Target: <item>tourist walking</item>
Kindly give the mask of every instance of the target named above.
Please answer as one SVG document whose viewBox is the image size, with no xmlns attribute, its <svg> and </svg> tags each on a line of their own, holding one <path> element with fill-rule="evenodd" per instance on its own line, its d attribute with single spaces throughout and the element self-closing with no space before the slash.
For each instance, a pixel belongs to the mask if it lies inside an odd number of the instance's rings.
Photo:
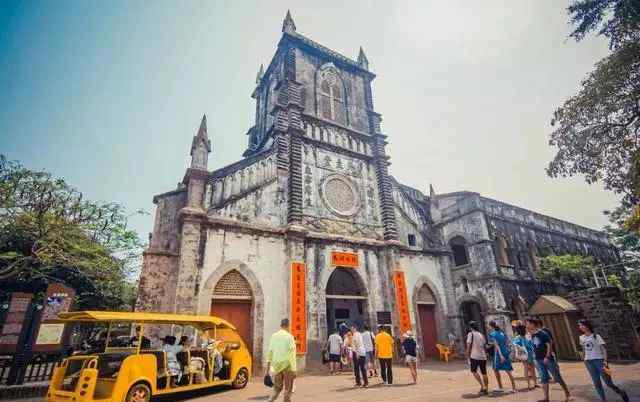
<svg viewBox="0 0 640 402">
<path fill-rule="evenodd" d="M 387 385 L 393 384 L 392 361 L 393 356 L 394 340 L 389 333 L 387 333 L 381 325 L 378 329 L 378 333 L 375 338 L 375 345 L 376 355 L 379 361 L 381 371 L 380 371 L 383 383 Z"/>
<path fill-rule="evenodd" d="M 472 320 L 469 324 L 470 329 L 471 329 L 467 336 L 466 343 L 466 358 L 469 363 L 470 369 L 474 377 L 481 387 L 478 395 L 488 395 L 488 385 L 489 385 L 486 367 L 486 362 L 487 358 L 485 349 L 486 341 L 484 335 L 478 331 L 480 328 L 478 323 Z M 480 370 L 481 375 L 477 373 Z"/>
<path fill-rule="evenodd" d="M 542 330 L 542 321 L 537 318 L 527 318 L 526 323 L 527 331 L 531 333 L 534 350 L 535 363 L 538 370 L 543 391 L 544 397 L 540 402 L 549 402 L 549 382 L 551 376 L 562 387 L 565 393 L 565 401 L 569 400 L 571 396 L 568 388 L 562 376 L 554 353 L 552 347 L 552 333 L 547 329 Z"/>
<path fill-rule="evenodd" d="M 629 398 L 626 392 L 613 383 L 608 366 L 607 353 L 605 346 L 605 342 L 600 335 L 595 334 L 591 323 L 587 320 L 579 320 L 578 327 L 583 334 L 579 339 L 581 345 L 584 353 L 584 359 L 587 370 L 591 377 L 592 381 L 601 400 L 606 401 L 605 392 L 602 383 L 602 379 L 606 385 L 620 396 L 624 402 L 628 402 Z"/>
<path fill-rule="evenodd" d="M 515 359 L 523 363 L 524 371 L 524 375 L 527 380 L 528 389 L 533 389 L 538 387 L 534 361 L 533 343 L 526 335 L 526 327 L 520 322 L 513 328 L 516 335 L 512 341 L 514 349 L 514 355 Z M 533 388 L 531 385 L 533 382 Z"/>
<path fill-rule="evenodd" d="M 503 388 L 501 376 L 501 371 L 506 372 L 511 382 L 513 392 L 516 392 L 515 380 L 512 373 L 513 369 L 510 357 L 509 342 L 508 338 L 504 332 L 494 320 L 489 323 L 491 330 L 489 334 L 489 343 L 492 344 L 494 349 L 492 365 L 493 369 L 499 387 L 502 391 Z"/>
<path fill-rule="evenodd" d="M 342 339 L 336 329 L 329 337 L 327 343 L 327 347 L 326 347 L 329 357 L 329 366 L 330 374 L 338 374 L 340 370 L 341 363 L 341 359 Z"/>
<path fill-rule="evenodd" d="M 405 356 L 405 362 L 409 368 L 413 380 L 412 384 L 417 384 L 417 349 L 418 347 L 416 342 L 411 331 L 407 331 L 403 336 L 402 347 L 403 352 Z"/>
<path fill-rule="evenodd" d="M 284 402 L 290 402 L 293 390 L 296 373 L 296 347 L 294 338 L 289 331 L 289 320 L 286 318 L 281 321 L 280 330 L 274 333 L 270 338 L 266 369 L 269 374 L 270 367 L 274 375 L 273 382 L 274 386 L 273 393 L 268 401 L 272 402 L 276 400 L 284 388 Z"/>
<path fill-rule="evenodd" d="M 352 331 L 348 330 L 343 337 L 342 351 L 342 355 L 341 362 L 343 367 L 345 366 L 350 367 L 353 359 L 352 339 L 353 335 Z"/>
<path fill-rule="evenodd" d="M 362 335 L 359 331 L 359 328 L 354 324 L 351 329 L 352 333 L 352 339 L 353 359 L 355 379 L 355 385 L 366 387 L 368 386 L 368 379 L 366 367 L 366 350 L 364 344 Z"/>
<path fill-rule="evenodd" d="M 375 338 L 369 327 L 365 325 L 362 334 L 364 344 L 367 357 L 366 358 L 366 367 L 368 371 L 369 377 L 378 376 L 375 359 Z"/>
</svg>

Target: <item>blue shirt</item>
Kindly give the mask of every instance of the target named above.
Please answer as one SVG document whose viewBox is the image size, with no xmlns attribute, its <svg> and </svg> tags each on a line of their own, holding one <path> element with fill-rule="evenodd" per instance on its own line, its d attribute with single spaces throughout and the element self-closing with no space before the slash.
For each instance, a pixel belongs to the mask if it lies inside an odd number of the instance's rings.
<svg viewBox="0 0 640 402">
<path fill-rule="evenodd" d="M 542 360 L 546 357 L 548 349 L 552 339 L 546 331 L 542 330 L 538 330 L 537 332 L 532 335 L 532 339 L 535 358 L 538 360 Z M 550 358 L 553 358 L 553 354 L 550 354 Z"/>
<path fill-rule="evenodd" d="M 413 357 L 417 357 L 417 353 L 416 351 L 417 345 L 415 339 L 411 338 L 407 338 L 402 342 L 402 346 L 404 350 L 405 354 L 409 355 Z"/>
</svg>

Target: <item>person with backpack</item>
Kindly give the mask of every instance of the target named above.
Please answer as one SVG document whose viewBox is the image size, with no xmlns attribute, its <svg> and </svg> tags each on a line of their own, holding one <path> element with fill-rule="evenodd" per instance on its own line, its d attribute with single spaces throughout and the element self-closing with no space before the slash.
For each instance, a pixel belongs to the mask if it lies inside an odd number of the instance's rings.
<svg viewBox="0 0 640 402">
<path fill-rule="evenodd" d="M 594 333 L 593 326 L 590 321 L 582 319 L 578 323 L 578 328 L 584 334 L 578 339 L 583 350 L 585 365 L 591 377 L 592 381 L 601 400 L 606 401 L 605 392 L 602 383 L 602 379 L 608 387 L 619 395 L 624 402 L 628 402 L 629 398 L 626 392 L 613 383 L 608 366 L 607 353 L 604 341 L 601 336 Z"/>
<path fill-rule="evenodd" d="M 366 324 L 364 327 L 365 331 L 362 333 L 363 341 L 365 348 L 367 357 L 366 358 L 366 366 L 368 371 L 369 377 L 378 376 L 375 359 L 375 338 L 369 327 Z"/>
<path fill-rule="evenodd" d="M 495 321 L 491 321 L 489 324 L 492 330 L 489 334 L 489 343 L 494 345 L 494 351 L 492 365 L 499 388 L 502 390 L 501 370 L 507 373 L 511 383 L 513 392 L 516 392 L 515 380 L 512 372 L 513 370 L 510 356 L 509 345 L 509 341 L 507 336 Z"/>
<path fill-rule="evenodd" d="M 533 342 L 526 337 L 526 328 L 520 321 L 517 326 L 513 328 L 516 335 L 512 341 L 514 349 L 514 356 L 516 360 L 523 363 L 524 371 L 524 375 L 527 380 L 528 389 L 533 389 L 538 387 L 534 361 Z M 531 386 L 532 381 L 534 386 Z"/>
<path fill-rule="evenodd" d="M 489 395 L 488 388 L 489 384 L 486 367 L 486 362 L 487 358 L 485 349 L 486 341 L 484 335 L 478 331 L 480 328 L 478 323 L 472 320 L 469 324 L 470 330 L 467 336 L 466 343 L 466 357 L 470 367 L 470 370 L 477 382 L 480 384 L 481 388 L 478 395 Z M 478 372 L 478 368 L 482 375 L 482 378 Z"/>
<path fill-rule="evenodd" d="M 411 376 L 413 381 L 412 384 L 417 384 L 417 360 L 418 362 L 417 353 L 418 345 L 413 335 L 412 331 L 408 330 L 403 336 L 402 347 L 403 352 L 405 356 L 405 362 L 409 368 Z"/>
<path fill-rule="evenodd" d="M 549 402 L 549 384 L 551 375 L 559 385 L 563 388 L 565 395 L 565 401 L 569 401 L 571 397 L 568 387 L 562 377 L 552 346 L 552 338 L 550 331 L 542 328 L 543 325 L 541 319 L 532 317 L 526 319 L 526 324 L 527 330 L 531 335 L 534 348 L 534 357 L 536 366 L 539 374 L 544 396 L 539 402 Z"/>
</svg>

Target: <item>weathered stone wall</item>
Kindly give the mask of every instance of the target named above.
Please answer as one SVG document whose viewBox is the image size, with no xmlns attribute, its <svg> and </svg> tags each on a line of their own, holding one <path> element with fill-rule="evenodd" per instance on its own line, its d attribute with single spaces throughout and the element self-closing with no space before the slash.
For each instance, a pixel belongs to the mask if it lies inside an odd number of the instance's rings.
<svg viewBox="0 0 640 402">
<path fill-rule="evenodd" d="M 180 238 L 180 231 L 178 219 L 180 209 L 186 205 L 186 189 L 181 189 L 154 197 L 154 201 L 156 208 L 153 232 L 150 241 L 150 249 L 170 252 L 175 253 L 179 252 Z"/>
<path fill-rule="evenodd" d="M 303 197 L 303 223 L 314 231 L 345 235 L 355 237 L 382 238 L 382 230 L 379 214 L 378 190 L 373 167 L 369 161 L 332 151 L 310 144 L 304 144 L 302 155 Z M 334 189 L 329 187 L 327 181 L 332 179 L 338 180 L 345 188 Z"/>
<path fill-rule="evenodd" d="M 144 252 L 143 263 L 139 283 L 138 297 L 136 303 L 136 311 L 165 312 L 170 313 L 175 312 L 175 284 L 177 276 L 179 256 L 168 253 L 159 253 L 151 251 Z"/>
<path fill-rule="evenodd" d="M 410 200 L 397 185 L 394 185 L 393 196 L 395 207 L 395 212 L 398 234 L 398 240 L 403 243 L 406 247 L 411 247 L 412 249 L 421 250 L 426 245 L 422 233 L 426 231 L 428 223 L 425 218 L 415 207 Z M 415 245 L 411 246 L 409 243 L 409 235 L 415 236 Z"/>
<path fill-rule="evenodd" d="M 399 265 L 405 273 L 405 279 L 407 288 L 408 298 L 411 302 L 409 306 L 411 320 L 414 331 L 418 336 L 418 340 L 422 342 L 422 336 L 416 301 L 417 294 L 424 285 L 428 286 L 436 301 L 436 326 L 438 341 L 444 344 L 448 343 L 447 338 L 448 333 L 459 333 L 454 321 L 449 318 L 455 314 L 455 296 L 452 291 L 450 270 L 448 256 L 436 256 L 404 251 L 399 251 L 397 258 Z"/>
<path fill-rule="evenodd" d="M 564 297 L 580 309 L 584 317 L 593 323 L 595 332 L 601 336 L 607 344 L 607 351 L 610 359 L 621 359 L 638 358 L 633 349 L 638 336 L 631 325 L 633 313 L 631 306 L 625 300 L 620 290 L 616 287 L 607 287 L 603 288 L 594 288 L 572 292 Z"/>
<path fill-rule="evenodd" d="M 363 77 L 353 72 L 340 69 L 338 64 L 337 67 L 346 92 L 346 99 L 349 124 L 342 124 L 361 132 L 369 132 L 368 115 L 366 110 L 365 93 L 365 81 Z M 326 58 L 297 49 L 296 50 L 296 80 L 303 85 L 303 99 L 306 113 L 314 115 L 318 118 L 316 103 L 317 97 L 316 78 L 318 69 L 331 61 Z"/>
<path fill-rule="evenodd" d="M 241 222 L 246 222 L 267 225 L 277 227 L 282 225 L 286 220 L 286 208 L 282 208 L 283 200 L 275 176 L 269 181 L 261 186 L 252 188 L 241 193 L 236 197 L 217 207 L 213 207 L 208 210 L 209 215 L 235 219 Z"/>
<path fill-rule="evenodd" d="M 267 349 L 269 335 L 278 330 L 280 320 L 288 314 L 289 282 L 290 272 L 285 240 L 282 235 L 253 232 L 222 227 L 209 229 L 207 233 L 202 270 L 199 274 L 198 313 L 209 315 L 213 290 L 217 282 L 223 275 L 232 270 L 238 270 L 251 285 L 254 299 L 253 336 L 253 344 L 260 352 Z M 260 361 L 264 356 L 261 352 L 255 357 Z"/>
</svg>

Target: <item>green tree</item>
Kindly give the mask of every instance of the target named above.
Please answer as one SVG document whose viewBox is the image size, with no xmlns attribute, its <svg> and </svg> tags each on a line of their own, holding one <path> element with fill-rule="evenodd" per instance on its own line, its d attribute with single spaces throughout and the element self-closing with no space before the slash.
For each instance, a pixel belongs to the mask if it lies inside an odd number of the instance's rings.
<svg viewBox="0 0 640 402">
<path fill-rule="evenodd" d="M 628 279 L 628 286 L 626 291 L 626 295 L 629 302 L 633 305 L 640 307 L 640 271 L 636 270 L 630 273 Z"/>
<path fill-rule="evenodd" d="M 582 81 L 580 90 L 555 111 L 551 123 L 553 129 L 549 143 L 557 149 L 557 153 L 546 169 L 550 177 L 566 177 L 580 174 L 584 176 L 587 183 L 603 182 L 605 188 L 622 195 L 622 208 L 628 211 L 626 226 L 640 231 L 640 10 L 640 2 L 636 0 L 574 0 L 568 8 L 569 19 L 574 28 L 569 37 L 582 41 L 588 33 L 594 32 L 608 39 L 612 53 L 597 63 L 594 70 Z"/>
<path fill-rule="evenodd" d="M 555 111 L 551 123 L 554 128 L 549 141 L 550 145 L 557 148 L 557 153 L 546 170 L 550 177 L 583 175 L 588 184 L 602 181 L 606 189 L 622 194 L 624 204 L 627 208 L 636 205 L 639 199 L 640 136 L 640 43 L 628 43 L 597 63 L 595 68 L 582 83 L 578 94 L 570 98 Z"/>
<path fill-rule="evenodd" d="M 623 287 L 622 281 L 621 281 L 620 277 L 616 274 L 611 274 L 607 276 L 607 281 L 609 285 L 610 286 L 614 286 L 622 289 Z"/>
<path fill-rule="evenodd" d="M 575 0 L 569 5 L 567 9 L 570 19 L 570 23 L 575 27 L 569 36 L 580 42 L 588 34 L 596 30 L 599 35 L 608 38 L 611 48 L 615 48 L 626 42 L 639 40 L 640 24 L 640 3 L 636 0 Z"/>
<path fill-rule="evenodd" d="M 537 274 L 541 279 L 553 281 L 558 280 L 570 283 L 580 283 L 591 282 L 592 269 L 593 269 L 595 262 L 592 256 L 586 256 L 570 254 L 564 254 L 562 255 L 550 255 L 539 258 L 540 269 Z"/>
<path fill-rule="evenodd" d="M 30 170 L 0 155 L 0 274 L 6 283 L 27 288 L 42 288 L 52 281 L 60 280 L 74 286 L 78 293 L 78 308 L 91 308 L 127 309 L 131 307 L 133 285 L 132 280 L 139 265 L 143 245 L 136 232 L 127 227 L 128 216 L 124 207 L 116 203 L 105 203 L 86 200 L 81 193 L 69 185 L 64 180 L 52 177 L 49 173 Z"/>
</svg>

